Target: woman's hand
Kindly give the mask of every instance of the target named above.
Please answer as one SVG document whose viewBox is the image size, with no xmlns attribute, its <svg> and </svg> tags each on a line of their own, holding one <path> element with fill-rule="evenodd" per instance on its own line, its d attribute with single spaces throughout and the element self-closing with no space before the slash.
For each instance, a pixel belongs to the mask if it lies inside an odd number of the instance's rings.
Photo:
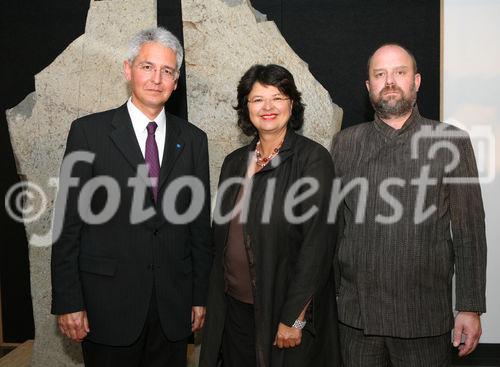
<svg viewBox="0 0 500 367">
<path fill-rule="evenodd" d="M 301 342 L 302 330 L 295 328 L 289 327 L 281 322 L 278 327 L 278 330 L 276 334 L 275 340 L 273 344 L 279 348 L 289 348 L 298 346 Z"/>
</svg>

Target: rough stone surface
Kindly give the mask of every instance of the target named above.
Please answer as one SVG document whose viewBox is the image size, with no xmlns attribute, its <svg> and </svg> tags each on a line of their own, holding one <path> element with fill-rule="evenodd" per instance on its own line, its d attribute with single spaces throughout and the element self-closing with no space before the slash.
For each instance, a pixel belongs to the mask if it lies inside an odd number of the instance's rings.
<svg viewBox="0 0 500 367">
<path fill-rule="evenodd" d="M 126 46 L 131 36 L 143 28 L 156 26 L 156 0 L 107 0 L 101 1 L 91 1 L 87 21 L 85 34 L 77 39 L 45 69 L 35 77 L 36 91 L 31 94 L 18 106 L 7 112 L 10 133 L 19 173 L 29 181 L 39 186 L 46 193 L 47 209 L 39 218 L 31 223 L 25 223 L 30 246 L 31 286 L 32 290 L 36 332 L 32 365 L 48 367 L 82 365 L 80 346 L 62 337 L 57 329 L 55 317 L 50 314 L 51 289 L 50 280 L 50 230 L 55 188 L 49 184 L 49 178 L 57 177 L 71 121 L 86 114 L 103 110 L 122 104 L 128 96 L 127 86 L 122 74 L 122 61 L 125 57 Z M 32 214 L 38 213 L 43 205 L 40 195 L 36 195 L 26 203 L 34 206 Z M 33 235 L 44 236 L 37 239 Z"/>
<path fill-rule="evenodd" d="M 314 78 L 309 71 L 307 64 L 298 57 L 281 35 L 274 22 L 267 21 L 253 9 L 248 0 L 182 0 L 182 6 L 187 80 L 188 108 L 190 120 L 201 127 L 209 135 L 212 192 L 215 192 L 219 171 L 225 156 L 249 140 L 240 134 L 236 124 L 236 113 L 232 107 L 236 104 L 236 89 L 238 81 L 246 70 L 255 63 L 263 64 L 274 63 L 285 66 L 293 74 L 306 106 L 305 114 L 304 135 L 328 147 L 332 137 L 340 128 L 342 110 L 332 102 L 328 93 Z"/>
<path fill-rule="evenodd" d="M 141 29 L 156 25 L 156 0 L 105 0 L 91 2 L 85 34 L 77 39 L 43 71 L 35 77 L 36 91 L 26 97 L 22 103 L 6 113 L 19 174 L 40 187 L 46 198 L 35 194 L 26 201 L 25 208 L 33 207 L 24 217 L 34 219 L 26 222 L 27 237 L 30 241 L 31 280 L 36 331 L 32 367 L 82 366 L 80 346 L 67 340 L 58 333 L 55 317 L 50 314 L 50 253 L 52 208 L 56 190 L 52 177 L 57 177 L 70 124 L 77 117 L 118 106 L 129 96 L 122 72 L 122 61 L 125 57 L 126 45 L 131 36 Z M 220 166 L 225 155 L 249 140 L 241 136 L 236 126 L 236 115 L 232 107 L 235 103 L 236 85 L 243 72 L 254 63 L 277 63 L 286 66 L 294 75 L 307 107 L 304 134 L 326 146 L 335 132 L 339 129 L 342 112 L 331 100 L 324 88 L 313 78 L 304 62 L 298 58 L 281 36 L 274 23 L 265 21 L 265 16 L 252 9 L 247 0 L 183 0 L 184 36 L 186 48 L 187 85 L 190 120 L 206 131 L 209 136 L 212 186 L 216 186 Z M 195 366 L 199 348 L 190 348 L 190 365 Z"/>
</svg>

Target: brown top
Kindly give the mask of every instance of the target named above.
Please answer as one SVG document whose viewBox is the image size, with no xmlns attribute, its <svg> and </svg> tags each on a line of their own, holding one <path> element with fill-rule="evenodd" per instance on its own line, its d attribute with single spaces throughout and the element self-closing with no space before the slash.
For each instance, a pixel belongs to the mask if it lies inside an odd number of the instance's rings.
<svg viewBox="0 0 500 367">
<path fill-rule="evenodd" d="M 226 293 L 232 297 L 242 302 L 252 304 L 254 303 L 252 290 L 249 264 L 244 242 L 243 225 L 240 219 L 240 211 L 233 217 L 230 223 L 224 259 L 224 264 L 226 284 Z M 239 202 L 243 193 L 243 186 L 238 193 L 235 207 Z"/>
</svg>

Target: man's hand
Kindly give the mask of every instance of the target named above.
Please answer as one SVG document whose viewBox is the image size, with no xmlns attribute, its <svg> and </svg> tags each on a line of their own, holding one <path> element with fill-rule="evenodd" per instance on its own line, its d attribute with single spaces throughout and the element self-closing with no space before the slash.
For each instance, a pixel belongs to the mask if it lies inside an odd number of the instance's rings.
<svg viewBox="0 0 500 367">
<path fill-rule="evenodd" d="M 276 334 L 275 340 L 273 344 L 279 348 L 289 348 L 294 347 L 300 345 L 301 341 L 302 334 L 302 330 L 295 328 L 289 327 L 281 322 L 278 327 L 278 330 Z"/>
<path fill-rule="evenodd" d="M 80 342 L 85 338 L 90 330 L 88 321 L 86 311 L 79 311 L 77 312 L 60 315 L 58 317 L 58 325 L 61 332 L 73 341 Z"/>
<path fill-rule="evenodd" d="M 463 357 L 474 351 L 478 344 L 482 331 L 480 317 L 476 312 L 459 312 L 455 319 L 453 346 L 458 347 L 459 351 L 458 356 Z M 462 335 L 466 336 L 464 344 L 461 344 Z"/>
<path fill-rule="evenodd" d="M 192 309 L 192 315 L 191 319 L 192 325 L 192 332 L 194 332 L 199 330 L 203 327 L 205 319 L 206 308 L 202 306 L 193 306 Z"/>
</svg>

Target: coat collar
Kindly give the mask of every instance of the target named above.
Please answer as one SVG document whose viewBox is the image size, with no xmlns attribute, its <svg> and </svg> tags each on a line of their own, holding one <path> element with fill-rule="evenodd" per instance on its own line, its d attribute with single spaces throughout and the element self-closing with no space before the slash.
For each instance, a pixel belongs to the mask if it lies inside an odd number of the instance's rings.
<svg viewBox="0 0 500 367">
<path fill-rule="evenodd" d="M 257 174 L 273 170 L 278 167 L 289 158 L 294 154 L 294 148 L 297 135 L 293 129 L 287 128 L 284 140 L 278 154 L 272 159 L 270 163 L 260 170 Z M 256 145 L 259 140 L 259 136 L 255 136 L 251 143 L 247 147 L 243 155 L 239 158 L 242 160 L 248 161 L 248 156 L 254 154 Z"/>
</svg>

